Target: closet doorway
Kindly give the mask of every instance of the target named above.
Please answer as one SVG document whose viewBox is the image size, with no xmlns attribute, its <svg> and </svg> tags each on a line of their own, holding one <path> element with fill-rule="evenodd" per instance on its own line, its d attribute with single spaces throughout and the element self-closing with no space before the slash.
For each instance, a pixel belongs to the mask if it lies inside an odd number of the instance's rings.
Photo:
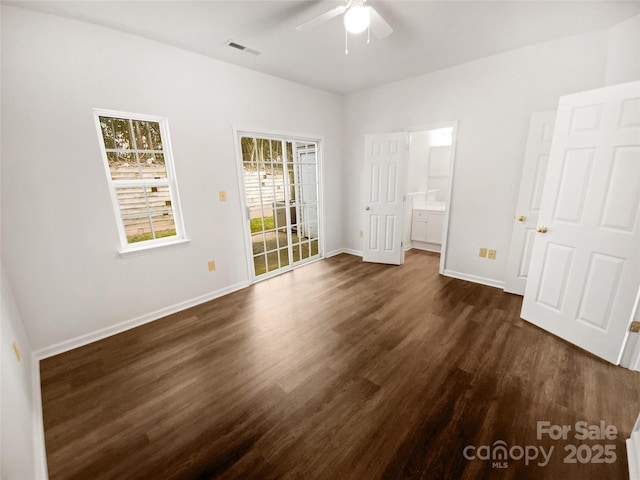
<svg viewBox="0 0 640 480">
<path fill-rule="evenodd" d="M 240 132 L 238 136 L 244 206 L 246 214 L 246 232 L 249 263 L 253 280 L 260 280 L 291 269 L 321 256 L 320 194 L 319 161 L 319 142 L 299 139 Z"/>
</svg>

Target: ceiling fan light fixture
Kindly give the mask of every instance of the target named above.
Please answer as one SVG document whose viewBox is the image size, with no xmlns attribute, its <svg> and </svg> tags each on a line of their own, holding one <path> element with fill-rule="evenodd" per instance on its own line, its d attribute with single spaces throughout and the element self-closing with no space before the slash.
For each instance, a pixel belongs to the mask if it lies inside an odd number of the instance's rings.
<svg viewBox="0 0 640 480">
<path fill-rule="evenodd" d="M 370 19 L 370 13 L 367 7 L 366 7 L 362 3 L 353 5 L 344 13 L 344 24 L 346 29 L 349 33 L 356 34 L 361 33 L 369 27 Z"/>
</svg>

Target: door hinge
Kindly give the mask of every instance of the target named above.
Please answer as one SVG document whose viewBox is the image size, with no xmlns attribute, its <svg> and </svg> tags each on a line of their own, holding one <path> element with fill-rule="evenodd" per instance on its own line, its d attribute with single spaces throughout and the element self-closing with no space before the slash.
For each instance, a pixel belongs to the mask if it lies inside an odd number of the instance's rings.
<svg viewBox="0 0 640 480">
<path fill-rule="evenodd" d="M 636 333 L 640 332 L 640 321 L 633 321 L 632 323 L 631 321 L 630 332 Z"/>
<path fill-rule="evenodd" d="M 401 247 L 403 247 L 403 241 L 401 241 Z"/>
</svg>

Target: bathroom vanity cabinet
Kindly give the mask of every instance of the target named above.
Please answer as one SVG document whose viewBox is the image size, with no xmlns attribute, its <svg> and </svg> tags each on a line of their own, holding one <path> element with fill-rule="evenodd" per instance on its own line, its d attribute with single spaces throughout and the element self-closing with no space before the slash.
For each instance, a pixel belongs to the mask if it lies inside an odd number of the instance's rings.
<svg viewBox="0 0 640 480">
<path fill-rule="evenodd" d="M 414 208 L 412 212 L 411 235 L 411 240 L 427 243 L 438 244 L 442 243 L 444 208 L 437 207 L 431 208 L 426 207 L 424 208 Z"/>
</svg>

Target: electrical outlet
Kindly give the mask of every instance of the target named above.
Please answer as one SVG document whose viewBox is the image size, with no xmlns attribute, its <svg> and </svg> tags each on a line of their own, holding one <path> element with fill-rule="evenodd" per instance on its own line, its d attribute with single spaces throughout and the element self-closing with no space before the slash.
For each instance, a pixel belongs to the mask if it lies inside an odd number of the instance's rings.
<svg viewBox="0 0 640 480">
<path fill-rule="evenodd" d="M 219 191 L 219 198 L 220 202 L 226 202 L 227 198 L 226 191 Z"/>
<path fill-rule="evenodd" d="M 364 237 L 364 233 L 363 230 L 360 230 L 359 233 L 360 238 L 363 238 Z"/>
<path fill-rule="evenodd" d="M 488 252 L 487 258 L 492 260 L 496 258 L 496 250 L 489 249 Z"/>
<path fill-rule="evenodd" d="M 208 264 L 208 270 L 210 271 L 214 271 L 216 270 L 216 266 L 215 261 L 209 261 Z"/>
<path fill-rule="evenodd" d="M 21 362 L 22 359 L 20 349 L 17 343 L 17 342 L 14 341 L 13 344 L 13 349 L 15 354 L 18 361 L 19 362 Z"/>
<path fill-rule="evenodd" d="M 487 249 L 485 248 L 480 248 L 479 251 L 479 257 L 485 258 L 487 255 Z"/>
</svg>

